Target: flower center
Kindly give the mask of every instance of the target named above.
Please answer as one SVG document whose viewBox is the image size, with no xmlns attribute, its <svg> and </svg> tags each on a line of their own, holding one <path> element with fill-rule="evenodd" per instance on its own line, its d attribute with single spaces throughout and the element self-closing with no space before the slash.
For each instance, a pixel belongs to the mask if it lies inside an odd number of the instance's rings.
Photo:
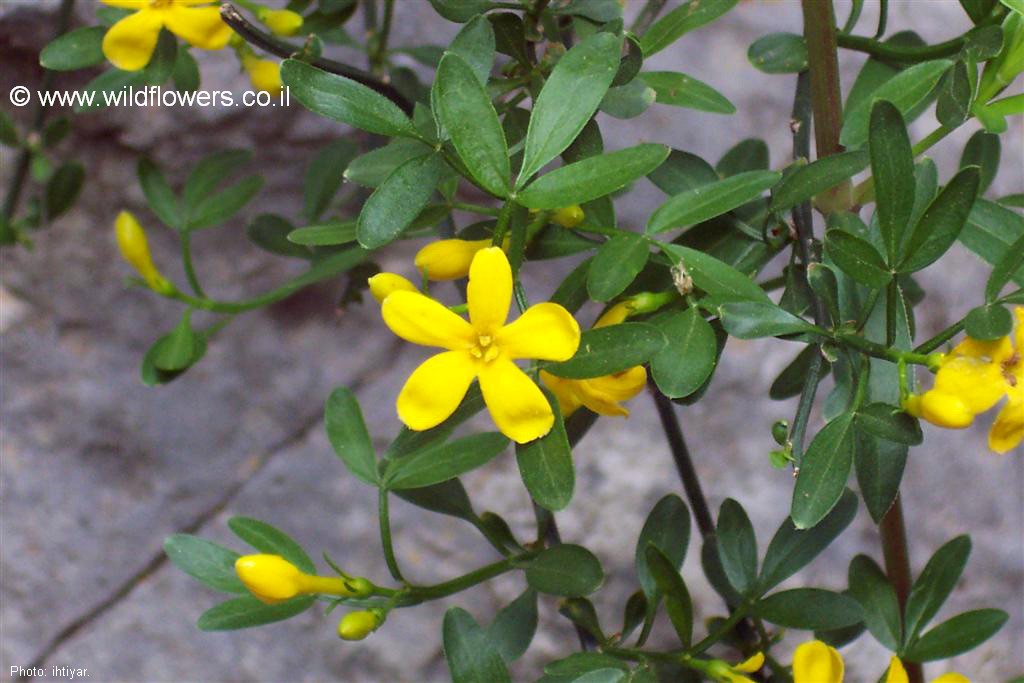
<svg viewBox="0 0 1024 683">
<path fill-rule="evenodd" d="M 1002 375 L 1010 387 L 1016 387 L 1017 381 L 1017 377 L 1013 371 L 1022 360 L 1020 352 L 1015 352 L 1012 356 L 1002 363 Z"/>
<path fill-rule="evenodd" d="M 469 350 L 472 356 L 485 362 L 492 362 L 499 354 L 499 350 L 497 346 L 493 344 L 493 337 L 490 335 L 479 335 L 476 344 Z"/>
</svg>

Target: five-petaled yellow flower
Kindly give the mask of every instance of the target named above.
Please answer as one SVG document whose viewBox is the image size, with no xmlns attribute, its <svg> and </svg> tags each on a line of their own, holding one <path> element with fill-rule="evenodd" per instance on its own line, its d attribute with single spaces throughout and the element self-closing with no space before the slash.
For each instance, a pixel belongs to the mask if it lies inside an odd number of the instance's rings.
<svg viewBox="0 0 1024 683">
<path fill-rule="evenodd" d="M 647 378 L 646 370 L 641 366 L 634 366 L 618 373 L 589 379 L 577 380 L 562 378 L 542 370 L 540 374 L 541 379 L 557 398 L 562 416 L 567 417 L 583 406 L 600 415 L 628 417 L 630 411 L 619 404 L 635 397 L 645 386 Z M 633 311 L 630 302 L 621 302 L 608 309 L 597 321 L 593 327 L 598 328 L 622 323 Z"/>
<path fill-rule="evenodd" d="M 165 28 L 195 47 L 212 50 L 224 48 L 233 32 L 221 19 L 218 5 L 210 5 L 210 0 L 101 0 L 107 5 L 137 11 L 114 24 L 106 33 L 102 42 L 102 50 L 107 59 L 117 68 L 128 71 L 138 71 L 148 64 L 156 45 L 161 29 Z"/>
<path fill-rule="evenodd" d="M 279 555 L 265 554 L 254 554 L 239 557 L 235 563 L 236 573 L 241 581 L 258 600 L 267 604 L 276 604 L 304 594 L 330 594 L 351 597 L 364 597 L 372 593 L 372 586 L 366 579 L 359 577 L 324 577 L 303 573 L 298 567 Z"/>
<path fill-rule="evenodd" d="M 802 643 L 794 652 L 793 667 L 794 683 L 844 683 L 844 664 L 841 656 L 836 649 L 819 640 Z M 885 683 L 908 683 L 908 676 L 902 663 L 897 656 L 892 656 L 884 679 Z M 970 683 L 969 679 L 959 673 L 947 673 L 933 679 L 932 683 Z"/>
<path fill-rule="evenodd" d="M 553 412 L 541 389 L 514 361 L 520 359 L 566 361 L 575 354 L 580 340 L 579 325 L 563 306 L 547 302 L 531 306 L 514 322 L 506 324 L 512 297 L 513 281 L 509 262 L 501 248 L 489 247 L 477 252 L 470 268 L 467 291 L 469 322 L 438 302 L 418 292 L 396 291 L 383 300 L 382 313 L 385 322 L 396 335 L 412 343 L 448 349 L 424 361 L 410 376 L 397 398 L 397 412 L 402 422 L 413 430 L 425 430 L 440 424 L 456 410 L 474 379 L 478 379 L 485 402 L 494 421 L 502 433 L 518 443 L 524 443 L 548 434 L 554 422 Z"/>
<path fill-rule="evenodd" d="M 994 341 L 980 341 L 968 337 L 942 358 L 933 388 L 919 395 L 911 395 L 904 402 L 905 411 L 939 426 L 949 428 L 967 428 L 976 416 L 991 409 L 1005 395 L 1008 399 L 992 425 L 988 439 L 990 448 L 999 453 L 1004 453 L 1018 446 L 1024 438 L 1024 332 L 1024 307 L 1017 307 L 1014 311 L 1017 323 L 1014 342 L 1009 336 Z"/>
</svg>

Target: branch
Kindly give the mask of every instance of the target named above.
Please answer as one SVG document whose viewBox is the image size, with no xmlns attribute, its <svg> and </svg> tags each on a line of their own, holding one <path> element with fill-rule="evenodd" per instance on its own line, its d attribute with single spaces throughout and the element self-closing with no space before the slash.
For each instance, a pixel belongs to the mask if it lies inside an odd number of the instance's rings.
<svg viewBox="0 0 1024 683">
<path fill-rule="evenodd" d="M 226 3 L 221 6 L 220 11 L 223 21 L 247 42 L 268 53 L 287 60 L 302 51 L 291 44 L 279 40 L 258 28 L 250 22 L 230 3 Z M 412 115 L 414 104 L 392 86 L 379 80 L 370 74 L 343 63 L 319 57 L 303 60 L 324 71 L 339 75 L 367 86 L 390 100 L 398 106 L 408 115 Z"/>
</svg>

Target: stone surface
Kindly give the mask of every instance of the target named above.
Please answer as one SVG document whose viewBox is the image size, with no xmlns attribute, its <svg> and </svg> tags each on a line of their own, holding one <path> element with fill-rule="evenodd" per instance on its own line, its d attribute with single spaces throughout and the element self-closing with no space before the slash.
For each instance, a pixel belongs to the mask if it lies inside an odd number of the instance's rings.
<svg viewBox="0 0 1024 683">
<path fill-rule="evenodd" d="M 132 169 L 138 153 L 160 161 L 178 187 L 194 160 L 214 148 L 260 146 L 250 167 L 267 176 L 266 188 L 243 218 L 265 210 L 296 216 L 301 208 L 302 165 L 312 150 L 345 130 L 296 109 L 123 109 L 82 117 L 74 137 L 60 148 L 87 161 L 91 177 L 80 205 L 50 230 L 37 236 L 35 249 L 2 252 L 2 468 L 0 669 L 30 664 L 89 667 L 94 681 L 256 680 L 427 682 L 448 680 L 438 638 L 444 609 L 459 603 L 484 624 L 523 588 L 516 574 L 451 599 L 394 614 L 382 630 L 360 645 L 338 642 L 334 619 L 314 610 L 283 624 L 237 633 L 203 634 L 194 629 L 195 618 L 219 598 L 161 561 L 160 540 L 172 531 L 192 531 L 242 550 L 225 525 L 235 513 L 266 519 L 296 536 L 315 556 L 323 548 L 352 572 L 386 577 L 377 532 L 373 491 L 351 478 L 330 451 L 320 421 L 323 399 L 338 383 L 355 387 L 374 437 L 383 446 L 396 429 L 393 398 L 423 352 L 395 342 L 370 304 L 334 313 L 339 285 L 326 284 L 260 312 L 239 317 L 212 342 L 208 357 L 184 378 L 159 390 L 140 386 L 137 363 L 152 338 L 175 325 L 178 308 L 124 286 L 108 227 L 120 207 L 135 209 L 148 225 L 158 263 L 175 263 L 174 243 L 146 209 Z M 1023 463 L 1019 453 L 1001 458 L 986 452 L 981 426 L 961 433 L 927 429 L 925 445 L 911 452 L 904 494 L 916 571 L 934 549 L 957 534 L 971 532 L 975 547 L 963 581 L 939 619 L 976 606 L 1004 606 L 1012 621 L 995 639 L 950 665 L 980 682 L 999 681 L 1024 671 L 1019 645 L 1024 637 Z M 765 137 L 777 167 L 789 156 L 788 116 L 793 77 L 760 75 L 745 62 L 746 45 L 772 30 L 800 30 L 796 2 L 750 2 L 650 60 L 649 68 L 681 70 L 707 80 L 737 104 L 732 119 L 656 106 L 634 121 L 601 120 L 608 148 L 658 140 L 714 160 L 745 136 Z M 793 414 L 793 402 L 769 403 L 766 388 L 796 350 L 783 342 L 731 342 L 705 401 L 679 412 L 713 509 L 728 495 L 742 501 L 754 521 L 762 551 L 789 504 L 791 475 L 767 467 L 771 422 Z M 650 506 L 679 485 L 656 416 L 646 396 L 636 398 L 629 422 L 602 420 L 577 450 L 578 495 L 559 519 L 565 541 L 584 543 L 601 558 L 609 579 L 594 601 L 609 630 L 617 627 L 624 598 L 635 589 L 631 546 Z M 401 563 L 417 582 L 436 582 L 494 559 L 494 554 L 466 524 L 395 502 L 394 524 Z M 245 221 L 237 218 L 226 227 L 197 237 L 198 268 L 212 291 L 226 299 L 264 290 L 299 270 L 299 265 L 267 256 L 236 238 Z M 918 311 L 922 336 L 941 329 L 976 303 L 964 284 L 978 282 L 988 271 L 973 256 L 957 249 L 921 276 L 930 294 Z M 1 3 L 3 90 L 39 78 L 32 61 L 48 30 L 36 3 Z M 465 478 L 476 505 L 505 515 L 521 539 L 532 537 L 532 515 L 510 454 Z M 786 585 L 845 586 L 846 563 L 858 551 L 880 558 L 875 530 L 863 513 L 831 550 Z M 550 600 L 544 600 L 539 633 L 528 655 L 514 666 L 515 681 L 535 679 L 545 662 L 571 651 L 575 637 Z M 441 43 L 458 27 L 437 18 L 423 0 L 400 4 L 394 45 Z M 992 193 L 1021 191 L 1020 123 L 1005 137 L 1003 165 Z M 887 656 L 865 637 L 848 655 L 850 680 L 875 680 Z M 934 2 L 920 32 L 939 41 L 963 25 L 957 2 Z M 205 88 L 246 88 L 231 58 L 213 53 L 202 61 Z M 646 182 L 617 203 L 624 223 L 639 226 L 662 195 Z M 700 575 L 695 542 L 683 569 L 703 619 L 723 610 Z M 933 150 L 946 178 L 971 127 Z M 408 271 L 411 249 L 402 246 L 380 255 L 383 267 Z M 891 31 L 910 25 L 910 6 L 893 2 Z M 846 88 L 861 60 L 853 56 L 842 76 Z M 553 283 L 533 281 L 530 295 L 543 297 Z M 913 129 L 917 138 L 932 126 L 928 114 Z M 12 157 L 0 157 L 6 179 Z M 868 6 L 861 27 L 873 25 Z M 664 629 L 655 640 L 672 642 Z"/>
</svg>

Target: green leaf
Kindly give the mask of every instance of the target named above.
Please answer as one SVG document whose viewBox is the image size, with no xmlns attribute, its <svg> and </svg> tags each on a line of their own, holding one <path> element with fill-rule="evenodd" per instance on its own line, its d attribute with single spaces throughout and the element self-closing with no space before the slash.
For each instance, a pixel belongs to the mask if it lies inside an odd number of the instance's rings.
<svg viewBox="0 0 1024 683">
<path fill-rule="evenodd" d="M 537 604 L 537 593 L 532 588 L 528 588 L 511 603 L 498 612 L 494 620 L 486 630 L 487 638 L 498 651 L 503 661 L 508 665 L 520 657 L 527 651 L 536 630 L 538 621 Z"/>
<path fill-rule="evenodd" d="M 667 613 L 680 641 L 684 647 L 689 647 L 692 641 L 693 619 L 693 604 L 687 587 L 678 570 L 678 566 L 657 546 L 647 545 L 645 552 L 646 562 L 661 594 L 664 595 Z"/>
<path fill-rule="evenodd" d="M 892 103 L 902 115 L 906 116 L 928 97 L 941 76 L 951 65 L 949 60 L 942 59 L 919 63 L 895 75 L 854 106 L 851 105 L 845 117 L 840 136 L 840 143 L 846 147 L 853 148 L 858 147 L 868 140 L 869 119 L 873 103 L 878 100 L 886 100 Z"/>
<path fill-rule="evenodd" d="M 366 86 L 344 77 L 326 72 L 303 62 L 288 58 L 281 64 L 281 79 L 300 103 L 315 113 L 372 133 L 394 137 L 419 137 L 412 122 L 399 107 L 385 97 Z"/>
<path fill-rule="evenodd" d="M 430 0 L 430 3 L 438 14 L 450 21 L 463 24 L 479 14 L 485 13 L 490 9 L 492 4 L 490 0 Z"/>
<path fill-rule="evenodd" d="M 302 571 L 309 574 L 316 574 L 316 568 L 313 562 L 299 544 L 282 531 L 264 522 L 252 518 L 236 516 L 228 520 L 228 526 L 237 536 L 254 548 L 264 553 L 278 555 L 295 565 Z"/>
<path fill-rule="evenodd" d="M 315 222 L 327 209 L 340 186 L 347 166 L 357 155 L 358 149 L 349 139 L 337 139 L 321 149 L 307 167 L 304 185 L 304 216 L 308 222 Z"/>
<path fill-rule="evenodd" d="M 656 92 L 639 79 L 634 79 L 626 84 L 609 88 L 599 106 L 599 111 L 619 119 L 630 119 L 642 115 L 656 101 Z"/>
<path fill-rule="evenodd" d="M 977 166 L 982 170 L 979 184 L 979 195 L 983 194 L 990 186 L 998 170 L 1001 154 L 1000 136 L 980 130 L 971 136 L 964 148 L 959 165 L 961 169 L 972 165 Z"/>
<path fill-rule="evenodd" d="M 690 539 L 691 529 L 690 513 L 684 502 L 676 494 L 668 494 L 657 502 L 647 517 L 638 537 L 634 561 L 637 577 L 649 606 L 653 610 L 657 605 L 658 588 L 657 581 L 649 565 L 649 548 L 654 548 L 659 551 L 673 570 L 678 570 L 684 560 Z"/>
<path fill-rule="evenodd" d="M 652 325 L 645 323 L 622 323 L 605 327 L 588 330 L 582 333 L 578 350 L 571 360 L 546 365 L 544 369 L 554 375 L 571 379 L 584 379 L 617 373 L 648 361 L 668 343 L 663 333 Z"/>
<path fill-rule="evenodd" d="M 189 51 L 187 45 L 182 44 L 178 46 L 177 56 L 172 74 L 173 83 L 176 90 L 183 93 L 194 93 L 198 90 L 200 83 L 200 76 L 198 64 Z"/>
<path fill-rule="evenodd" d="M 1005 258 L 1015 242 L 1024 236 L 1024 218 L 997 203 L 982 199 L 977 199 L 959 236 L 960 241 L 972 251 L 990 264 L 998 264 Z M 1010 279 L 1020 286 L 1024 286 L 1024 265 L 1010 275 Z"/>
<path fill-rule="evenodd" d="M 752 339 L 770 336 L 781 336 L 814 331 L 814 326 L 773 303 L 754 301 L 744 301 L 724 304 L 720 309 L 722 325 L 731 336 L 741 339 Z"/>
<path fill-rule="evenodd" d="M 325 426 L 328 439 L 337 455 L 356 478 L 372 486 L 378 486 L 378 475 L 376 454 L 357 399 L 351 390 L 345 387 L 337 387 L 326 400 L 324 416 Z"/>
<path fill-rule="evenodd" d="M 641 39 L 641 45 L 645 58 L 649 58 L 670 45 L 685 34 L 709 23 L 726 13 L 736 5 L 737 0 L 691 0 L 664 15 L 648 29 Z"/>
<path fill-rule="evenodd" d="M 904 614 L 904 645 L 911 643 L 936 614 L 955 587 L 966 565 L 971 549 L 971 541 L 969 536 L 961 535 L 949 541 L 935 552 L 915 581 L 908 596 Z"/>
<path fill-rule="evenodd" d="M 288 237 L 294 230 L 292 224 L 281 216 L 273 214 L 260 214 L 247 226 L 246 234 L 253 243 L 271 253 L 289 257 L 302 258 L 310 258 L 313 253 L 305 247 L 290 241 Z"/>
<path fill-rule="evenodd" d="M 384 146 L 370 151 L 353 159 L 345 170 L 343 177 L 347 180 L 367 188 L 376 188 L 397 168 L 406 162 L 414 158 L 421 157 L 431 152 L 431 148 L 419 141 L 409 139 L 399 138 Z"/>
<path fill-rule="evenodd" d="M 803 457 L 793 494 L 791 516 L 797 528 L 806 529 L 814 526 L 825 517 L 841 498 L 853 464 L 855 445 L 852 413 L 844 413 L 830 422 L 815 436 Z"/>
<path fill-rule="evenodd" d="M 607 195 L 652 172 L 666 160 L 669 150 L 666 146 L 655 144 L 643 144 L 609 153 L 592 156 L 556 169 L 540 177 L 518 193 L 516 201 L 526 207 L 537 209 L 554 209 L 575 204 L 581 204 Z"/>
<path fill-rule="evenodd" d="M 614 77 L 619 65 L 622 38 L 602 31 L 582 41 L 571 49 L 559 60 L 537 98 L 533 109 L 525 142 L 523 165 L 515 186 L 520 188 L 541 168 L 569 146 L 598 107 Z"/>
<path fill-rule="evenodd" d="M 192 366 L 205 355 L 207 347 L 205 334 L 196 334 L 196 342 L 193 355 L 189 364 L 184 369 L 176 370 L 164 370 L 156 366 L 156 359 L 164 352 L 164 348 L 171 343 L 171 334 L 167 334 L 156 340 L 149 348 L 145 354 L 140 365 L 140 378 L 145 386 L 155 386 L 169 383 L 184 373 L 185 369 Z"/>
<path fill-rule="evenodd" d="M 250 595 L 224 602 L 208 610 L 201 615 L 197 623 L 199 629 L 204 632 L 234 630 L 259 626 L 288 619 L 305 611 L 315 603 L 316 596 L 302 596 L 280 603 L 271 605 L 265 604 Z"/>
<path fill-rule="evenodd" d="M 891 281 L 893 275 L 882 256 L 871 243 L 839 228 L 828 230 L 825 235 L 825 249 L 830 259 L 844 272 L 858 282 L 875 289 L 881 289 Z"/>
<path fill-rule="evenodd" d="M 174 534 L 165 539 L 163 546 L 168 559 L 178 568 L 196 580 L 213 589 L 230 593 L 247 594 L 248 590 L 237 576 L 234 566 L 239 554 L 210 541 L 188 534 Z"/>
<path fill-rule="evenodd" d="M 211 194 L 224 180 L 229 175 L 237 171 L 251 159 L 252 152 L 245 150 L 223 150 L 204 157 L 189 174 L 183 191 L 182 200 L 185 207 L 194 209 L 200 202 Z"/>
<path fill-rule="evenodd" d="M 426 205 L 434 191 L 440 177 L 442 163 L 437 154 L 428 154 L 406 162 L 395 170 L 374 192 L 366 201 L 358 218 L 357 233 L 359 244 L 368 249 L 375 249 L 385 245 L 397 238 L 413 221 Z"/>
<path fill-rule="evenodd" d="M 925 634 L 906 651 L 906 658 L 912 661 L 924 662 L 950 658 L 973 649 L 990 638 L 1001 629 L 1010 616 L 1000 609 L 980 609 L 959 614 L 940 624 Z"/>
<path fill-rule="evenodd" d="M 1024 235 L 1021 235 L 1008 249 L 1001 259 L 995 264 L 986 284 L 985 295 L 985 300 L 990 303 L 996 300 L 1005 286 L 1014 274 L 1024 269 Z"/>
<path fill-rule="evenodd" d="M 137 173 L 141 188 L 150 208 L 165 225 L 173 229 L 179 229 L 182 223 L 181 211 L 178 200 L 173 191 L 167 183 L 161 171 L 153 162 L 146 158 L 141 158 L 138 163 Z"/>
<path fill-rule="evenodd" d="M 0 110 L 0 143 L 11 147 L 15 147 L 19 145 L 19 136 L 16 125 L 8 112 Z"/>
<path fill-rule="evenodd" d="M 712 297 L 716 305 L 733 302 L 749 301 L 767 303 L 772 302 L 767 295 L 753 280 L 726 263 L 700 251 L 678 245 L 661 243 L 659 245 L 669 258 L 691 278 L 696 286 Z"/>
<path fill-rule="evenodd" d="M 724 114 L 735 114 L 736 108 L 730 101 L 711 86 L 697 79 L 682 73 L 663 71 L 652 71 L 639 74 L 639 78 L 649 87 L 655 91 L 657 103 L 683 107 L 706 112 Z"/>
<path fill-rule="evenodd" d="M 772 623 L 789 628 L 804 630 L 831 630 L 854 625 L 863 620 L 863 614 L 859 605 L 854 599 L 843 594 L 827 590 L 814 588 L 797 588 L 776 593 L 762 599 L 755 608 L 758 616 Z"/>
<path fill-rule="evenodd" d="M 80 194 L 85 178 L 85 168 L 79 162 L 69 162 L 60 166 L 47 182 L 44 194 L 44 214 L 47 220 L 51 221 L 57 218 L 72 207 Z"/>
<path fill-rule="evenodd" d="M 493 65 L 495 54 L 496 37 L 491 23 L 486 16 L 478 15 L 469 21 L 452 40 L 447 51 L 462 58 L 476 76 L 481 86 L 486 86 Z"/>
<path fill-rule="evenodd" d="M 595 609 L 592 602 L 585 598 L 571 598 L 560 601 L 558 612 L 576 625 L 592 635 L 599 642 L 607 642 L 607 637 L 603 632 Z"/>
<path fill-rule="evenodd" d="M 580 545 L 562 544 L 545 549 L 522 566 L 528 585 L 542 593 L 566 597 L 580 597 L 595 592 L 604 581 L 604 573 L 598 560 L 590 551 Z"/>
<path fill-rule="evenodd" d="M 81 91 L 81 99 L 73 108 L 74 113 L 80 113 L 105 108 L 108 104 L 105 93 L 110 93 L 110 104 L 115 104 L 119 92 L 127 92 L 127 88 L 138 88 L 146 85 L 145 71 L 123 71 L 115 68 L 111 68 L 101 73 L 84 86 Z"/>
<path fill-rule="evenodd" d="M 675 195 L 698 187 L 716 182 L 719 178 L 714 168 L 703 159 L 695 155 L 678 150 L 672 150 L 664 163 L 648 175 L 649 179 L 661 190 L 669 195 Z"/>
<path fill-rule="evenodd" d="M 745 511 L 737 501 L 727 498 L 721 505 L 716 528 L 717 550 L 722 567 L 731 585 L 739 594 L 745 594 L 754 587 L 757 576 L 757 544 L 753 527 Z"/>
<path fill-rule="evenodd" d="M 186 224 L 186 230 L 196 230 L 222 224 L 233 216 L 259 192 L 265 180 L 259 175 L 250 175 L 239 182 L 217 193 L 206 197 L 193 207 Z"/>
<path fill-rule="evenodd" d="M 140 73 L 147 85 L 162 85 L 171 77 L 177 58 L 178 49 L 177 38 L 166 27 L 160 30 L 157 43 L 147 66 Z"/>
<path fill-rule="evenodd" d="M 198 340 L 197 336 L 192 329 L 190 319 L 192 309 L 186 309 L 179 323 L 160 345 L 154 359 L 154 366 L 160 370 L 170 372 L 183 370 L 191 366 L 196 355 Z"/>
<path fill-rule="evenodd" d="M 724 153 L 715 166 L 715 171 L 722 177 L 728 177 L 744 172 L 758 170 L 766 170 L 770 167 L 769 150 L 765 141 L 758 138 L 748 138 L 739 142 Z"/>
<path fill-rule="evenodd" d="M 464 422 L 484 409 L 485 403 L 478 384 L 473 382 L 459 406 L 452 415 L 439 425 L 424 431 L 413 431 L 404 426 L 398 435 L 389 446 L 385 453 L 386 458 L 400 458 L 412 453 L 438 444 L 448 438 L 455 429 Z"/>
<path fill-rule="evenodd" d="M 972 166 L 958 172 L 930 204 L 914 228 L 907 244 L 906 256 L 899 265 L 899 272 L 913 272 L 923 269 L 941 257 L 955 242 L 968 218 L 978 193 L 980 173 L 978 168 Z"/>
<path fill-rule="evenodd" d="M 556 403 L 553 407 L 554 423 L 551 430 L 544 436 L 524 444 L 516 444 L 516 457 L 521 477 L 532 499 L 543 508 L 553 511 L 564 509 L 572 499 L 575 483 L 575 475 L 571 449 L 561 414 Z"/>
<path fill-rule="evenodd" d="M 546 674 L 566 679 L 575 683 L 579 676 L 592 672 L 610 669 L 624 671 L 628 669 L 628 665 L 622 660 L 600 652 L 576 652 L 569 656 L 548 664 L 543 668 Z"/>
<path fill-rule="evenodd" d="M 814 345 L 807 345 L 798 354 L 779 374 L 770 386 L 769 395 L 773 400 L 784 400 L 800 394 L 810 369 L 811 362 L 816 355 L 821 353 L 821 349 Z"/>
<path fill-rule="evenodd" d="M 329 246 L 345 244 L 355 242 L 357 238 L 357 220 L 348 220 L 343 222 L 309 226 L 291 231 L 287 237 L 289 241 L 299 245 L 316 246 Z"/>
<path fill-rule="evenodd" d="M 915 184 L 913 156 L 907 130 L 900 111 L 889 101 L 877 100 L 871 109 L 869 128 L 869 145 L 872 175 L 874 180 L 877 210 L 876 215 L 888 263 L 897 263 L 914 202 Z"/>
<path fill-rule="evenodd" d="M 770 211 L 783 211 L 811 199 L 817 195 L 838 185 L 863 170 L 868 165 L 868 155 L 863 151 L 851 151 L 828 156 L 797 168 L 783 178 L 773 192 L 770 207 Z"/>
<path fill-rule="evenodd" d="M 383 478 L 382 485 L 389 489 L 417 488 L 436 484 L 461 475 L 484 465 L 504 450 L 509 440 L 502 434 L 495 432 L 487 432 L 470 435 L 448 443 L 442 443 L 419 450 L 390 462 Z"/>
<path fill-rule="evenodd" d="M 705 221 L 728 212 L 761 196 L 763 192 L 774 185 L 781 177 L 781 173 L 770 171 L 750 171 L 691 189 L 672 197 L 658 208 L 649 218 L 646 229 L 647 234 L 655 234 L 676 228 L 685 227 Z"/>
<path fill-rule="evenodd" d="M 45 68 L 57 71 L 68 71 L 90 67 L 102 63 L 105 59 L 102 49 L 102 41 L 107 29 L 101 26 L 91 26 L 73 30 L 58 37 L 44 47 L 39 56 L 39 64 Z"/>
<path fill-rule="evenodd" d="M 712 374 L 718 361 L 718 345 L 714 330 L 697 308 L 689 308 L 683 311 L 671 312 L 650 321 L 664 333 L 668 340 L 667 345 L 651 358 L 651 371 L 658 389 L 669 398 L 679 398 L 688 396 L 698 390 Z"/>
<path fill-rule="evenodd" d="M 799 530 L 789 518 L 783 521 L 766 550 L 758 584 L 761 593 L 768 591 L 807 565 L 835 540 L 852 521 L 856 515 L 857 503 L 856 496 L 847 489 L 843 493 L 835 507 L 816 525 L 807 529 Z"/>
<path fill-rule="evenodd" d="M 945 74 L 939 86 L 936 108 L 936 117 L 940 124 L 948 128 L 955 128 L 965 121 L 970 115 L 973 91 L 968 72 L 968 66 L 962 61 L 957 61 Z"/>
<path fill-rule="evenodd" d="M 876 524 L 880 522 L 893 503 L 899 490 L 908 454 L 908 445 L 871 435 L 865 430 L 860 434 L 855 455 L 855 466 L 857 479 L 861 494 L 869 513 Z M 858 428 L 862 425 L 858 419 Z"/>
<path fill-rule="evenodd" d="M 434 89 L 437 118 L 451 136 L 452 143 L 470 174 L 484 189 L 498 197 L 507 197 L 509 193 L 510 173 L 509 152 L 502 127 L 489 96 L 470 66 L 458 54 L 446 53 L 438 68 Z M 481 18 L 484 24 L 489 25 L 486 19 Z"/>
<path fill-rule="evenodd" d="M 1013 316 L 1007 308 L 999 305 L 984 305 L 972 309 L 965 318 L 965 330 L 970 337 L 974 339 L 991 341 L 1006 336 L 1013 330 Z"/>
<path fill-rule="evenodd" d="M 460 480 L 456 478 L 430 486 L 413 489 L 405 489 L 394 492 L 396 496 L 418 507 L 440 514 L 451 516 L 465 520 L 475 524 L 477 519 L 466 491 Z"/>
<path fill-rule="evenodd" d="M 747 54 L 748 59 L 753 66 L 762 72 L 771 74 L 788 73 L 798 73 L 808 68 L 808 56 L 806 44 L 802 36 L 796 34 L 780 32 L 766 35 L 760 38 L 750 45 Z"/>
<path fill-rule="evenodd" d="M 865 555 L 857 555 L 852 561 L 849 568 L 849 593 L 860 604 L 868 630 L 883 646 L 892 651 L 899 651 L 901 641 L 901 621 L 900 608 L 895 591 L 885 574 L 871 558 Z"/>
<path fill-rule="evenodd" d="M 611 238 L 600 247 L 588 272 L 587 289 L 590 296 L 595 301 L 606 302 L 616 297 L 626 289 L 643 269 L 647 262 L 649 251 L 649 240 L 642 235 L 630 234 L 619 234 Z"/>
<path fill-rule="evenodd" d="M 875 402 L 857 409 L 855 421 L 857 428 L 873 435 L 887 440 L 906 445 L 919 445 L 924 438 L 918 421 L 895 406 L 879 402 Z"/>
</svg>

